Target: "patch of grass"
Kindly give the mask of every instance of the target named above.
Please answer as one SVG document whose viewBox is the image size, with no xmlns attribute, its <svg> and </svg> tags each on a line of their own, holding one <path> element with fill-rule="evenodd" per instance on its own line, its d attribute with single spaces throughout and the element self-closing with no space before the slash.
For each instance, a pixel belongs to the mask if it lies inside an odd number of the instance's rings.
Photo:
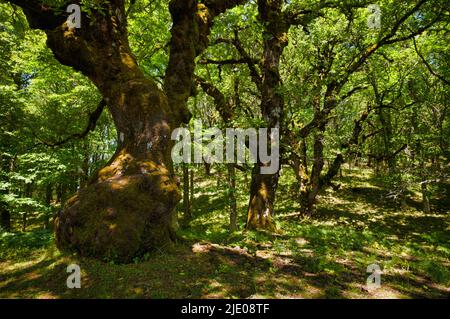
<svg viewBox="0 0 450 319">
<path fill-rule="evenodd" d="M 10 233 L 6 232 L 0 233 L 0 261 L 11 260 L 24 260 L 30 257 L 30 254 L 36 253 L 38 250 L 44 251 L 50 247 L 53 244 L 54 238 L 53 232 L 45 230 L 36 230 L 36 231 L 24 233 Z"/>
<path fill-rule="evenodd" d="M 316 215 L 308 219 L 298 219 L 298 204 L 291 192 L 280 192 L 276 207 L 276 222 L 280 230 L 275 234 L 243 230 L 248 199 L 247 190 L 242 173 L 238 173 L 237 185 L 241 185 L 237 193 L 240 230 L 230 234 L 228 228 L 228 211 L 225 185 L 196 173 L 196 194 L 193 206 L 193 219 L 188 227 L 180 230 L 179 235 L 186 240 L 169 249 L 151 252 L 127 265 L 121 265 L 56 253 L 52 232 L 40 231 L 0 235 L 0 298 L 243 298 L 403 298 L 420 297 L 441 298 L 450 297 L 450 247 L 449 216 L 447 211 L 439 211 L 426 215 L 412 205 L 402 210 L 382 198 L 386 192 L 368 170 L 353 170 L 340 179 L 341 188 L 337 191 L 327 191 L 321 194 Z M 65 285 L 67 264 L 78 263 L 82 270 L 82 289 L 69 290 Z M 368 265 L 378 264 L 382 270 L 382 287 L 374 292 L 365 289 Z M 295 179 L 286 169 L 280 183 L 281 189 L 290 189 Z"/>
<path fill-rule="evenodd" d="M 437 261 L 429 260 L 427 261 L 423 261 L 418 264 L 418 268 L 425 274 L 426 274 L 430 277 L 432 281 L 443 284 L 447 286 L 450 286 L 450 273 L 449 269 L 439 262 Z"/>
</svg>

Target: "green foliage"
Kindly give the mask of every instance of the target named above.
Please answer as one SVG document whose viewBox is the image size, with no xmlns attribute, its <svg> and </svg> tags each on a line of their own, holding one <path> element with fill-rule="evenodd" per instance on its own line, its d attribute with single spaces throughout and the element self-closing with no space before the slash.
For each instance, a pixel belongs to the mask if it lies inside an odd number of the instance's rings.
<svg viewBox="0 0 450 319">
<path fill-rule="evenodd" d="M 43 251 L 49 248 L 54 242 L 54 237 L 52 231 L 44 231 L 40 230 L 27 233 L 16 233 L 0 232 L 0 263 L 9 260 L 25 260 L 29 258 L 31 253 L 36 253 L 36 251 Z"/>
<path fill-rule="evenodd" d="M 315 219 L 299 219 L 295 216 L 296 206 L 289 194 L 281 194 L 277 205 L 278 223 L 283 232 L 278 234 L 251 231 L 229 234 L 228 229 L 228 214 L 225 197 L 218 196 L 225 190 L 219 190 L 214 186 L 216 181 L 197 170 L 195 174 L 202 187 L 197 189 L 193 209 L 194 218 L 190 227 L 178 232 L 185 239 L 174 248 L 150 252 L 126 265 L 67 255 L 54 255 L 53 237 L 50 232 L 36 231 L 22 234 L 2 233 L 0 237 L 0 262 L 7 261 L 10 268 L 0 269 L 0 275 L 8 277 L 19 270 L 12 267 L 24 267 L 21 261 L 26 260 L 31 264 L 22 271 L 29 273 L 32 279 L 24 280 L 18 278 L 8 281 L 7 288 L 1 290 L 0 297 L 14 295 L 36 297 L 49 291 L 55 296 L 70 298 L 147 298 L 174 298 L 218 296 L 238 298 L 254 296 L 262 297 L 345 298 L 371 298 L 379 296 L 402 298 L 420 297 L 439 298 L 446 297 L 449 280 L 448 261 L 450 257 L 449 237 L 446 228 L 449 222 L 448 215 L 441 213 L 430 218 L 412 206 L 402 211 L 377 201 L 377 181 L 364 170 L 345 171 L 346 178 L 341 179 L 342 187 L 341 191 L 324 194 L 328 201 L 321 201 Z M 61 288 L 66 268 L 69 263 L 82 264 L 83 278 L 89 278 L 89 284 L 77 292 Z M 366 266 L 376 263 L 382 268 L 382 286 L 375 296 L 363 288 L 367 275 Z M 237 191 L 240 226 L 242 230 L 247 196 L 244 188 Z M 370 189 L 361 194 L 352 192 L 352 187 L 360 183 Z M 288 171 L 282 182 L 287 186 L 295 180 Z M 243 175 L 238 173 L 237 183 L 243 183 Z M 204 207 L 215 207 L 211 211 Z"/>
<path fill-rule="evenodd" d="M 284 165 L 275 210 L 279 234 L 254 231 L 243 232 L 247 213 L 250 168 L 237 172 L 236 190 L 226 185 L 225 165 L 213 165 L 213 176 L 204 176 L 199 167 L 191 166 L 199 180 L 195 185 L 192 223 L 178 232 L 189 243 L 215 244 L 209 253 L 193 253 L 191 247 L 177 251 L 183 261 L 162 251 L 146 253 L 129 265 L 105 264 L 85 259 L 88 270 L 103 280 L 87 297 L 100 296 L 202 297 L 209 294 L 230 297 L 274 297 L 295 295 L 303 285 L 312 291 L 327 286 L 317 294 L 299 293 L 301 297 L 367 296 L 359 290 L 367 265 L 377 262 L 386 271 L 388 286 L 402 296 L 441 296 L 450 283 L 449 263 L 450 253 L 448 229 L 450 138 L 449 87 L 442 79 L 450 79 L 448 11 L 440 1 L 430 1 L 400 24 L 392 39 L 402 39 L 381 47 L 351 73 L 348 68 L 389 33 L 400 18 L 414 6 L 413 2 L 378 1 L 383 13 L 381 29 L 369 29 L 367 23 L 369 1 L 327 1 L 330 6 L 301 25 L 292 25 L 288 31 L 289 44 L 284 50 L 279 69 L 282 85 L 268 88 L 282 94 L 285 109 L 282 124 L 282 161 L 288 164 L 303 138 L 306 145 L 306 163 L 310 171 L 317 162 L 313 136 L 323 133 L 323 157 L 327 169 L 337 154 L 343 154 L 348 165 L 336 191 L 324 190 L 319 194 L 318 212 L 309 219 L 293 218 L 299 211 L 297 180 Z M 106 110 L 98 121 L 96 130 L 83 139 L 72 139 L 56 148 L 48 146 L 85 130 L 90 115 L 102 97 L 98 90 L 86 77 L 59 63 L 47 47 L 45 32 L 29 29 L 23 12 L 1 1 L 0 6 L 0 209 L 11 214 L 12 232 L 0 231 L 0 263 L 15 263 L 33 258 L 54 249 L 52 233 L 40 229 L 49 227 L 50 217 L 110 159 L 117 146 L 115 127 L 110 114 Z M 225 124 L 212 98 L 196 86 L 188 103 L 194 119 L 201 119 L 205 125 L 220 127 L 258 128 L 267 125 L 261 114 L 262 91 L 255 83 L 252 72 L 263 73 L 264 45 L 269 38 L 259 18 L 257 1 L 250 1 L 217 17 L 211 30 L 209 47 L 197 60 L 195 74 L 219 89 L 233 113 L 233 121 Z M 171 19 L 167 1 L 127 0 L 129 43 L 141 69 L 162 87 L 169 57 Z M 338 103 L 325 114 L 323 129 L 315 126 L 302 138 L 298 134 L 326 109 L 325 98 L 329 96 L 328 88 L 343 83 L 331 96 Z M 283 11 L 287 13 L 306 8 L 316 8 L 325 2 L 309 0 L 284 1 Z M 229 194 L 237 197 L 239 231 L 229 233 Z M 82 9 L 90 17 L 95 11 L 104 14 L 104 0 L 82 0 Z M 153 288 L 127 286 L 128 278 L 137 279 L 142 278 Z M 366 111 L 368 116 L 361 123 L 359 134 L 350 146 L 357 122 Z M 421 212 L 423 196 L 429 196 L 432 212 Z M 63 10 L 63 0 L 44 0 L 44 4 Z M 237 40 L 254 66 L 252 71 L 236 46 Z M 442 14 L 433 26 L 421 31 L 436 15 L 442 5 Z M 45 269 L 41 274 L 51 282 L 55 269 Z M 354 164 L 369 168 L 353 175 Z M 115 278 L 125 279 L 117 287 L 112 287 Z M 286 139 L 287 131 L 292 132 L 292 139 Z M 167 278 L 160 278 L 161 272 L 168 273 Z M 279 266 L 286 262 L 294 267 Z M 1 291 L 0 298 L 10 293 Z"/>
<path fill-rule="evenodd" d="M 44 32 L 28 30 L 23 15 L 6 4 L 1 4 L 1 59 L 7 63 L 1 64 L 0 93 L 0 159 L 1 163 L 0 182 L 0 201 L 12 214 L 13 228 L 17 229 L 24 216 L 44 223 L 69 195 L 76 190 L 80 183 L 107 161 L 115 149 L 116 139 L 114 127 L 109 114 L 103 114 L 97 125 L 97 130 L 83 141 L 72 140 L 58 148 L 51 148 L 44 145 L 55 143 L 67 137 L 84 131 L 90 114 L 97 106 L 100 96 L 92 84 L 82 75 L 60 65 L 46 46 Z"/>
</svg>

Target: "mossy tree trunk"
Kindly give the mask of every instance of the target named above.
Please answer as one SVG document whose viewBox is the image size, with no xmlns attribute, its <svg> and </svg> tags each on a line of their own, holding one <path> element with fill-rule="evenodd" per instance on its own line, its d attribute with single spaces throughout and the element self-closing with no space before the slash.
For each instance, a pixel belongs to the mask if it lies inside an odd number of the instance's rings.
<svg viewBox="0 0 450 319">
<path fill-rule="evenodd" d="M 235 167 L 233 163 L 228 163 L 227 166 L 228 175 L 227 173 L 228 185 L 228 194 L 230 218 L 230 231 L 233 232 L 237 230 L 237 212 L 236 189 L 236 174 Z"/>
<path fill-rule="evenodd" d="M 184 220 L 183 221 L 185 225 L 188 225 L 192 218 L 191 210 L 190 195 L 190 179 L 189 168 L 188 164 L 185 163 L 181 166 L 183 166 L 183 203 L 184 217 L 183 215 Z"/>
<path fill-rule="evenodd" d="M 320 95 L 317 94 L 313 102 L 315 117 L 318 123 L 317 128 L 314 134 L 313 155 L 313 166 L 309 176 L 306 166 L 306 144 L 303 142 L 300 147 L 300 155 L 298 155 L 295 149 L 291 156 L 296 176 L 300 186 L 300 197 L 301 211 L 302 215 L 311 216 L 314 212 L 319 192 L 330 186 L 334 189 L 338 189 L 340 185 L 333 185 L 333 179 L 340 173 L 342 165 L 345 161 L 344 156 L 340 153 L 346 150 L 359 145 L 360 136 L 363 129 L 363 125 L 367 119 L 372 109 L 363 112 L 358 119 L 354 121 L 353 132 L 348 141 L 340 145 L 340 151 L 335 157 L 333 162 L 329 163 L 326 173 L 322 174 L 324 167 L 324 135 L 327 122 L 323 112 L 323 109 L 332 109 L 336 104 L 336 99 L 333 95 L 331 90 L 327 89 L 329 93 L 325 95 L 323 103 L 321 101 Z M 322 110 L 322 103 L 324 106 Z"/>
<path fill-rule="evenodd" d="M 194 168 L 191 168 L 190 173 L 190 177 L 189 175 L 190 181 L 190 200 L 191 210 L 194 202 L 195 195 L 194 178 Z"/>
<path fill-rule="evenodd" d="M 431 212 L 430 202 L 429 197 L 428 188 L 427 190 L 427 185 L 426 181 L 422 181 L 421 185 L 422 199 L 423 211 L 428 214 L 429 213 Z"/>
<path fill-rule="evenodd" d="M 269 129 L 269 136 L 272 136 L 272 129 L 280 129 L 282 120 L 284 107 L 284 99 L 279 89 L 281 82 L 280 71 L 279 69 L 281 56 L 288 43 L 288 31 L 290 26 L 284 16 L 282 11 L 283 1 L 279 0 L 272 1 L 264 0 L 258 1 L 259 20 L 264 24 L 263 38 L 264 40 L 264 55 L 262 65 L 262 76 L 259 84 L 259 88 L 261 92 L 261 112 L 266 123 Z M 247 215 L 246 229 L 263 229 L 272 231 L 276 229 L 273 219 L 275 196 L 278 185 L 279 173 L 279 166 L 274 174 L 261 174 L 261 168 L 265 165 L 259 161 L 252 170 L 252 178 L 250 188 L 250 196 Z"/>
<path fill-rule="evenodd" d="M 323 149 L 323 145 L 324 133 L 322 129 L 314 135 L 314 143 L 313 152 L 314 156 L 313 161 L 314 161 L 311 172 L 311 176 L 305 186 L 301 188 L 300 202 L 301 206 L 301 213 L 305 215 L 312 215 L 314 211 L 317 196 L 320 190 L 320 177 L 324 166 Z"/>
<path fill-rule="evenodd" d="M 50 183 L 46 185 L 46 190 L 45 195 L 46 203 L 48 207 L 51 207 L 51 203 L 53 199 L 53 190 L 52 183 L 51 185 Z M 52 214 L 52 212 L 48 212 L 44 217 L 44 220 L 43 225 L 44 229 L 49 229 L 50 222 L 50 218 Z"/>
<path fill-rule="evenodd" d="M 8 0 L 22 8 L 31 27 L 44 30 L 47 35 L 47 44 L 59 62 L 83 73 L 97 86 L 112 117 L 118 133 L 118 148 L 107 165 L 93 176 L 86 186 L 67 202 L 55 221 L 57 245 L 61 248 L 75 250 L 84 255 L 113 259 L 126 262 L 150 249 L 171 243 L 173 238 L 172 224 L 174 207 L 180 200 L 179 184 L 174 175 L 171 157 L 171 131 L 190 119 L 190 115 L 185 104 L 191 93 L 195 59 L 208 46 L 208 36 L 214 17 L 243 1 L 207 1 L 203 3 L 193 0 L 171 0 L 169 6 L 173 22 L 172 31 L 171 52 L 163 90 L 151 79 L 147 78 L 139 68 L 128 43 L 127 22 L 124 0 L 103 1 L 99 9 L 83 15 L 81 29 L 69 29 L 66 22 L 65 7 L 79 1 L 68 1 L 56 10 L 43 5 L 41 0 Z"/>
</svg>

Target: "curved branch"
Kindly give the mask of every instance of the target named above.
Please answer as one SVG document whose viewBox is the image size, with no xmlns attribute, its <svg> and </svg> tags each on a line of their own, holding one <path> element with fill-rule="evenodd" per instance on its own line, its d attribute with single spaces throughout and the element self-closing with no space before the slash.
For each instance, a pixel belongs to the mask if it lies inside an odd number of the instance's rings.
<svg viewBox="0 0 450 319">
<path fill-rule="evenodd" d="M 228 102 L 224 94 L 216 87 L 199 76 L 195 76 L 195 82 L 202 87 L 203 91 L 214 99 L 217 110 L 220 114 L 224 122 L 228 122 L 232 119 L 233 115 L 232 108 Z"/>
<path fill-rule="evenodd" d="M 429 71 L 430 73 L 439 79 L 443 82 L 448 85 L 450 85 L 450 81 L 446 79 L 442 76 L 433 70 L 431 66 L 420 52 L 417 46 L 416 40 L 417 39 L 413 38 L 413 42 L 414 44 L 415 50 L 418 55 Z"/>
<path fill-rule="evenodd" d="M 40 143 L 38 143 L 34 146 L 43 145 L 50 147 L 56 147 L 61 146 L 74 139 L 82 139 L 86 137 L 89 133 L 95 130 L 98 121 L 106 105 L 106 101 L 102 99 L 95 110 L 89 115 L 89 121 L 84 131 L 80 133 L 76 133 L 69 136 L 59 141 L 55 142 L 48 142 L 40 140 Z M 37 136 L 35 137 L 40 139 Z"/>
</svg>

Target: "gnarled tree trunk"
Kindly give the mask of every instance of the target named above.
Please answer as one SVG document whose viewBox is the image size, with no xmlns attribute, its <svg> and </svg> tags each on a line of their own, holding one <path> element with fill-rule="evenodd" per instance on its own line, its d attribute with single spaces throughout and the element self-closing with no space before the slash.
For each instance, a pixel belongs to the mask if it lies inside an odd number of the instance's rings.
<svg viewBox="0 0 450 319">
<path fill-rule="evenodd" d="M 126 39 L 120 39 L 116 47 L 115 58 L 107 64 L 99 62 L 102 73 L 99 80 L 94 77 L 113 117 L 118 134 L 118 149 L 107 165 L 97 173 L 88 185 L 66 203 L 64 211 L 56 220 L 57 243 L 61 247 L 73 247 L 82 254 L 107 257 L 126 261 L 142 252 L 171 242 L 171 223 L 173 210 L 180 198 L 177 182 L 173 173 L 170 152 L 171 143 L 170 112 L 167 99 L 154 83 L 144 77 L 130 53 Z M 99 60 L 105 56 L 99 55 Z"/>
<path fill-rule="evenodd" d="M 260 173 L 261 166 L 255 165 L 252 172 L 252 179 L 250 189 L 250 199 L 247 216 L 247 220 L 246 229 L 260 229 L 272 231 L 277 230 L 273 219 L 273 215 L 276 191 L 278 186 L 279 173 L 275 174 L 270 174 L 264 175 Z"/>
<path fill-rule="evenodd" d="M 229 163 L 228 165 L 227 163 L 227 167 L 228 193 L 229 207 L 230 217 L 230 231 L 232 232 L 237 230 L 237 212 L 236 189 L 236 176 L 235 167 L 233 163 Z"/>
<path fill-rule="evenodd" d="M 264 53 L 262 81 L 259 87 L 261 92 L 261 111 L 264 119 L 268 126 L 270 135 L 272 135 L 272 129 L 280 129 L 284 107 L 284 100 L 282 94 L 278 89 L 281 84 L 281 79 L 279 69 L 280 60 L 284 49 L 288 43 L 288 36 L 289 24 L 285 21 L 282 12 L 283 1 L 278 0 L 272 1 L 262 0 L 258 2 L 259 18 L 264 25 Z M 274 174 L 261 174 L 261 168 L 267 164 L 262 163 L 259 161 L 255 166 L 252 172 L 252 179 L 250 189 L 250 197 L 247 216 L 246 229 L 264 229 L 272 231 L 276 229 L 273 218 L 275 198 L 279 177 L 279 166 Z"/>
<path fill-rule="evenodd" d="M 150 249 L 169 244 L 173 239 L 172 222 L 173 211 L 180 198 L 179 186 L 173 171 L 171 156 L 171 131 L 190 119 L 186 104 L 191 92 L 195 58 L 207 47 L 210 27 L 215 16 L 242 2 L 238 0 L 229 1 L 213 0 L 203 3 L 193 0 L 171 0 L 170 11 L 173 19 L 171 53 L 163 90 L 159 89 L 154 81 L 144 76 L 131 52 L 128 40 L 124 0 L 102 1 L 100 10 L 92 10 L 89 15 L 83 14 L 81 29 L 69 29 L 64 12 L 68 5 L 80 1 L 68 1 L 60 8 L 54 9 L 44 5 L 40 0 L 8 0 L 23 8 L 31 27 L 44 30 L 47 35 L 47 44 L 61 63 L 70 66 L 86 75 L 97 86 L 111 114 L 118 133 L 118 148 L 109 163 L 94 176 L 87 185 L 68 201 L 55 219 L 56 239 L 59 248 L 75 250 L 84 255 L 126 262 Z"/>
</svg>

